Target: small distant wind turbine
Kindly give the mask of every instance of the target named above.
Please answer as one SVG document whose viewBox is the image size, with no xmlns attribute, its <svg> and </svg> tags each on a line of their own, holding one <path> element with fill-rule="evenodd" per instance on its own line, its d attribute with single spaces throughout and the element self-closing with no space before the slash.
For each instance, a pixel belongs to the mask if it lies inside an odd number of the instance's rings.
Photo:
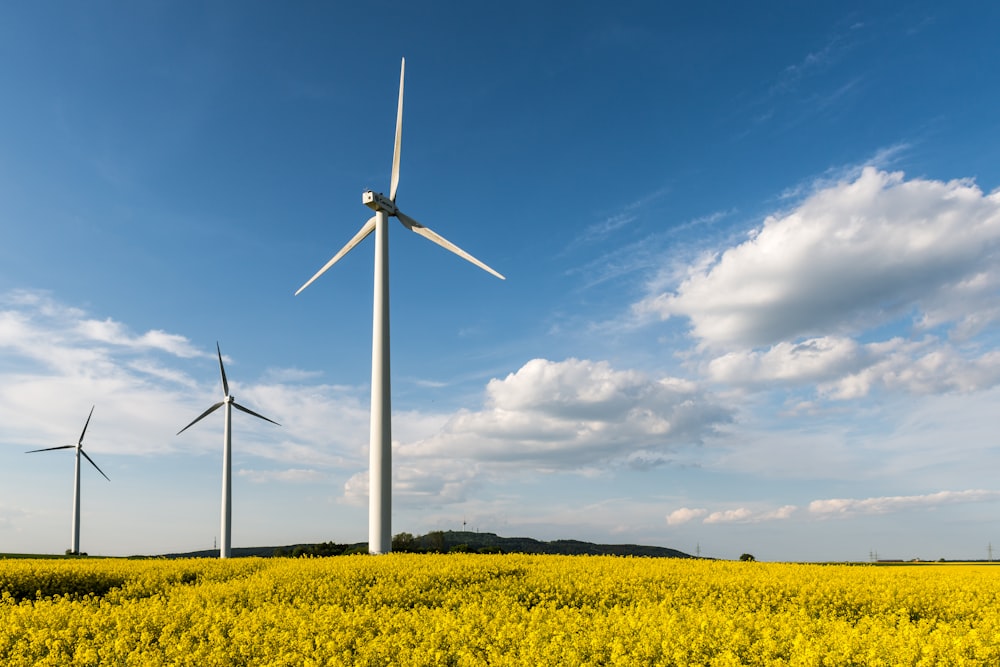
<svg viewBox="0 0 1000 667">
<path fill-rule="evenodd" d="M 80 554 L 80 456 L 85 457 L 106 480 L 111 481 L 108 477 L 82 448 L 82 442 L 94 410 L 93 405 L 77 444 L 33 450 L 26 453 L 32 453 L 65 449 L 76 449 L 74 484 L 74 494 L 72 528 L 72 554 Z"/>
<path fill-rule="evenodd" d="M 504 276 L 399 210 L 395 203 L 399 177 L 405 62 L 403 58 L 401 68 L 392 172 L 389 197 L 369 190 L 363 193 L 362 203 L 376 212 L 340 251 L 294 294 L 299 294 L 371 233 L 375 231 L 375 251 L 370 438 L 369 502 L 369 552 L 378 554 L 389 552 L 391 548 L 391 430 L 388 246 L 388 217 L 396 217 L 407 229 L 424 237 L 501 279 Z"/>
<path fill-rule="evenodd" d="M 277 425 L 278 423 L 235 402 L 235 398 L 229 393 L 229 387 L 221 355 L 221 350 L 217 342 L 217 350 L 224 393 L 223 401 L 216 403 L 178 432 L 177 436 L 225 404 L 224 435 L 224 449 L 222 479 L 221 542 L 219 546 L 220 558 L 229 558 L 231 554 L 231 503 L 232 499 L 231 486 L 231 418 L 233 407 L 248 414 Z"/>
</svg>

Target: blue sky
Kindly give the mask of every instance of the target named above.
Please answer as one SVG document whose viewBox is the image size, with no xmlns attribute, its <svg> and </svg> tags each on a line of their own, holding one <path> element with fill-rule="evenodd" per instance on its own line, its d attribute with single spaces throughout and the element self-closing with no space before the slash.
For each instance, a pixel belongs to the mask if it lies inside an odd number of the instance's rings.
<svg viewBox="0 0 1000 667">
<path fill-rule="evenodd" d="M 540 538 L 655 544 L 722 558 L 753 552 L 759 559 L 985 558 L 990 542 L 1000 545 L 996 407 L 1000 398 L 1000 183 L 996 8 L 981 4 L 819 2 L 737 6 L 578 2 L 573 11 L 536 3 L 311 4 L 144 2 L 10 5 L 0 8 L 0 526 L 0 551 L 61 552 L 69 546 L 73 463 L 68 450 L 25 456 L 25 450 L 74 443 L 93 404 L 85 448 L 111 479 L 83 470 L 82 549 L 96 555 L 148 554 L 210 548 L 219 532 L 222 417 L 214 415 L 178 437 L 174 434 L 222 395 L 214 347 L 219 341 L 237 401 L 283 424 L 280 428 L 235 414 L 233 546 L 366 540 L 373 240 L 367 239 L 300 296 L 292 295 L 367 219 L 362 190 L 388 191 L 400 58 L 407 62 L 399 205 L 409 214 L 506 275 L 502 282 L 393 223 L 390 232 L 394 470 L 393 533 L 463 528 Z"/>
</svg>

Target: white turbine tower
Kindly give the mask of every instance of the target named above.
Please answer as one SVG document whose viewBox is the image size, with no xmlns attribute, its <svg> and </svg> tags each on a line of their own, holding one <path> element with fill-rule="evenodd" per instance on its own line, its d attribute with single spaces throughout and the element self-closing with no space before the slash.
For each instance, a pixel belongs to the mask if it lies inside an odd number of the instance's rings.
<svg viewBox="0 0 1000 667">
<path fill-rule="evenodd" d="M 94 410 L 93 405 L 77 444 L 33 450 L 26 453 L 32 453 L 65 449 L 76 449 L 74 483 L 74 493 L 72 527 L 72 553 L 76 555 L 80 554 L 80 517 L 81 513 L 80 504 L 80 456 L 85 457 L 105 479 L 110 480 L 82 448 L 82 442 Z"/>
<path fill-rule="evenodd" d="M 501 279 L 502 275 L 399 210 L 395 203 L 399 177 L 405 62 L 403 58 L 401 69 L 392 170 L 389 197 L 369 190 L 363 193 L 362 203 L 376 212 L 340 251 L 294 294 L 299 294 L 369 234 L 375 231 L 375 249 L 370 436 L 369 504 L 369 552 L 379 554 L 391 551 L 391 425 L 388 245 L 388 217 L 396 217 L 407 229 L 424 237 Z"/>
<path fill-rule="evenodd" d="M 232 496 L 231 489 L 231 419 L 233 407 L 248 414 L 277 425 L 278 423 L 235 402 L 235 398 L 230 393 L 219 346 L 217 342 L 217 350 L 224 393 L 223 401 L 216 403 L 178 432 L 178 435 L 225 404 L 224 433 L 224 447 L 222 477 L 222 497 L 220 558 L 229 558 L 231 554 L 231 520 L 232 516 L 231 507 Z"/>
</svg>

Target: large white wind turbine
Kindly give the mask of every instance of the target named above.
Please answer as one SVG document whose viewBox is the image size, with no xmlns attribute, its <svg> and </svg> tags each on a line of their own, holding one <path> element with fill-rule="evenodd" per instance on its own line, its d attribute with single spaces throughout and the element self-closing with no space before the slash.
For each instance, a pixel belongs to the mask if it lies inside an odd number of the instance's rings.
<svg viewBox="0 0 1000 667">
<path fill-rule="evenodd" d="M 405 62 L 403 58 L 401 68 L 394 150 L 389 197 L 369 190 L 362 194 L 362 203 L 376 212 L 340 251 L 295 293 L 300 293 L 368 235 L 375 231 L 375 250 L 370 435 L 369 508 L 369 552 L 378 554 L 389 552 L 391 548 L 391 433 L 388 248 L 388 217 L 396 217 L 407 229 L 424 237 L 498 277 L 504 279 L 502 275 L 399 210 L 395 203 L 399 177 Z"/>
<path fill-rule="evenodd" d="M 221 355 L 221 350 L 217 342 L 217 350 L 224 393 L 223 401 L 216 403 L 178 432 L 178 435 L 219 408 L 225 405 L 224 432 L 224 448 L 222 478 L 221 540 L 220 545 L 220 558 L 229 558 L 231 554 L 231 520 L 232 516 L 231 507 L 232 496 L 231 491 L 231 419 L 233 407 L 246 413 L 277 425 L 278 423 L 235 402 L 235 398 L 229 393 L 229 387 Z"/>
<path fill-rule="evenodd" d="M 78 555 L 80 551 L 80 461 L 81 455 L 86 458 L 105 479 L 110 480 L 82 448 L 82 442 L 94 410 L 93 405 L 76 445 L 69 445 L 33 450 L 26 453 L 32 453 L 65 449 L 76 449 L 74 483 L 74 493 L 72 527 L 72 553 Z"/>
</svg>

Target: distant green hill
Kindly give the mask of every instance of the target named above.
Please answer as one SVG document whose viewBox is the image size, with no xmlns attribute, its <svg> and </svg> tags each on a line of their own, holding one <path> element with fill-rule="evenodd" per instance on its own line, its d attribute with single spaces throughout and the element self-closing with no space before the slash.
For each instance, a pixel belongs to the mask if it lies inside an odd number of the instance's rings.
<svg viewBox="0 0 1000 667">
<path fill-rule="evenodd" d="M 497 549 L 505 553 L 580 555 L 610 555 L 685 558 L 692 558 L 692 556 L 677 550 L 663 547 L 629 544 L 607 545 L 574 540 L 556 540 L 547 542 L 525 537 L 501 537 L 493 533 L 484 533 L 468 531 L 446 531 L 432 533 L 414 538 L 419 548 L 446 551 L 467 547 L 469 551 L 477 551 Z M 439 546 L 443 541 L 443 548 Z"/>
<path fill-rule="evenodd" d="M 694 558 L 691 555 L 671 548 L 630 544 L 607 545 L 574 540 L 556 540 L 547 542 L 525 537 L 501 537 L 495 534 L 469 531 L 434 531 L 425 535 L 415 536 L 402 533 L 393 538 L 393 549 L 397 551 L 428 552 L 450 552 L 455 551 L 576 555 L 607 555 L 678 558 Z M 323 543 L 290 545 L 282 547 L 232 547 L 232 557 L 261 557 L 309 555 L 331 556 L 346 553 L 367 551 L 367 543 L 342 544 Z M 218 549 L 181 553 L 163 554 L 167 558 L 213 558 L 218 556 Z"/>
<path fill-rule="evenodd" d="M 261 558 L 288 556 L 298 556 L 307 553 L 311 555 L 341 555 L 346 552 L 356 550 L 367 551 L 367 543 L 346 544 L 323 543 L 319 544 L 301 544 L 282 546 L 244 547 L 231 547 L 231 554 L 233 558 L 250 557 L 263 557 Z M 219 558 L 218 548 L 188 552 L 163 554 L 158 557 L 164 558 Z"/>
</svg>

